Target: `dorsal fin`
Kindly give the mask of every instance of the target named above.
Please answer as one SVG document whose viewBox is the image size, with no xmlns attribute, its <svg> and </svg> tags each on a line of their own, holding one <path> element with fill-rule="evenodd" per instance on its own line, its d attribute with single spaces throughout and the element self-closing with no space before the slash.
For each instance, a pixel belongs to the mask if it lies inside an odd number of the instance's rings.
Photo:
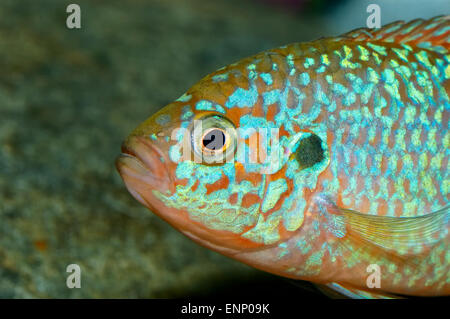
<svg viewBox="0 0 450 319">
<path fill-rule="evenodd" d="M 360 28 L 349 32 L 339 37 L 340 40 L 349 39 L 353 41 L 374 42 L 381 42 L 406 44 L 423 48 L 445 54 L 450 50 L 450 15 L 445 16 L 440 16 L 427 20 L 419 19 L 413 20 L 409 22 L 399 21 L 388 24 L 379 29 Z"/>
</svg>

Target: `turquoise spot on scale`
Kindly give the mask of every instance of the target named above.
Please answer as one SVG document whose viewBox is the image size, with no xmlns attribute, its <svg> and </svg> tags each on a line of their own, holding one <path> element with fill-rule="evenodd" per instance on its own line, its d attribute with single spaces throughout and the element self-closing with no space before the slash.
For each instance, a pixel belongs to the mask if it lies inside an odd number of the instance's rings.
<svg viewBox="0 0 450 319">
<path fill-rule="evenodd" d="M 250 88 L 251 89 L 246 90 L 242 88 L 239 88 L 234 91 L 230 96 L 227 101 L 225 105 L 227 108 L 231 108 L 235 106 L 242 108 L 245 107 L 251 107 L 255 104 L 257 100 L 259 95 L 258 92 L 256 85 L 253 83 Z"/>
<path fill-rule="evenodd" d="M 343 104 L 346 106 L 349 106 L 353 104 L 356 100 L 356 96 L 354 92 L 351 92 L 351 93 L 345 96 L 343 100 Z"/>
<path fill-rule="evenodd" d="M 261 73 L 260 76 L 264 82 L 268 85 L 272 85 L 273 84 L 273 80 L 271 74 L 269 73 Z"/>
<path fill-rule="evenodd" d="M 322 89 L 320 84 L 318 83 L 316 83 L 316 88 L 314 96 L 317 102 L 322 103 L 320 104 L 328 105 L 330 104 L 330 100 L 328 98 L 326 94 Z"/>
<path fill-rule="evenodd" d="M 187 105 L 182 108 L 182 113 L 181 118 L 182 120 L 186 120 L 190 119 L 193 115 L 193 113 L 190 106 L 188 105 Z"/>
<path fill-rule="evenodd" d="M 437 31 L 432 35 L 436 36 L 440 36 L 447 32 L 450 32 L 450 26 L 447 26 L 439 30 L 435 30 Z"/>
<path fill-rule="evenodd" d="M 227 81 L 229 76 L 228 73 L 224 73 L 222 74 L 218 74 L 212 77 L 213 82 L 220 82 Z"/>
<path fill-rule="evenodd" d="M 171 116 L 168 114 L 161 114 L 156 118 L 155 122 L 160 125 L 163 126 L 169 123 L 171 119 Z"/>
<path fill-rule="evenodd" d="M 170 158 L 172 162 L 178 163 L 180 161 L 181 157 L 182 153 L 181 155 L 180 149 L 178 145 L 172 145 L 169 150 L 169 158 Z"/>
<path fill-rule="evenodd" d="M 339 83 L 334 83 L 332 87 L 332 91 L 337 94 L 343 96 L 347 94 L 348 90 L 345 86 Z"/>
<path fill-rule="evenodd" d="M 298 80 L 299 84 L 303 85 L 304 86 L 308 85 L 310 81 L 310 78 L 308 73 L 305 72 L 303 73 L 298 76 Z"/>
<path fill-rule="evenodd" d="M 321 73 L 325 72 L 326 69 L 324 65 L 321 66 L 317 69 L 316 70 L 317 73 Z"/>
<path fill-rule="evenodd" d="M 211 111 L 215 111 L 224 114 L 226 113 L 224 108 L 221 106 L 217 104 L 214 105 L 212 102 L 204 100 L 200 100 L 196 105 L 196 109 L 198 110 Z"/>
<path fill-rule="evenodd" d="M 387 84 L 391 84 L 394 83 L 395 79 L 395 75 L 392 69 L 385 69 L 382 73 L 382 78 Z"/>
<path fill-rule="evenodd" d="M 305 59 L 304 66 L 306 68 L 308 68 L 314 65 L 315 61 L 313 58 L 309 58 L 309 57 Z"/>
<path fill-rule="evenodd" d="M 276 89 L 277 90 L 273 90 L 266 92 L 265 92 L 262 94 L 263 98 L 263 102 L 265 106 L 267 106 L 275 103 L 279 101 L 280 99 L 280 90 Z"/>
<path fill-rule="evenodd" d="M 266 212 L 274 207 L 275 205 L 278 201 L 280 197 L 287 189 L 287 184 L 285 179 L 277 179 L 279 180 L 272 181 L 268 186 L 266 194 L 261 208 L 262 212 Z"/>
<path fill-rule="evenodd" d="M 175 101 L 182 102 L 188 102 L 192 97 L 191 95 L 184 93 L 186 94 L 184 94 Z"/>
</svg>

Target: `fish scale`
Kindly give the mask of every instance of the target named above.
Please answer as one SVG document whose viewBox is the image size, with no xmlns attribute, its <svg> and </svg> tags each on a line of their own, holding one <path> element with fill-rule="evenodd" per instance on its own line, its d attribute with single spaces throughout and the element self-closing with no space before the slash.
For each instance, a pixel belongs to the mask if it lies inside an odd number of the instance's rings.
<svg viewBox="0 0 450 319">
<path fill-rule="evenodd" d="M 320 134 L 320 127 L 339 130 L 334 139 L 327 141 L 332 150 L 333 158 L 330 162 L 331 179 L 323 179 L 321 187 L 326 191 L 332 191 L 339 187 L 339 180 L 355 176 L 361 185 L 366 178 L 371 178 L 371 184 L 357 187 L 358 182 L 353 182 L 343 191 L 342 202 L 344 207 L 350 206 L 356 210 L 372 214 L 385 214 L 398 217 L 422 215 L 448 204 L 447 190 L 434 184 L 431 180 L 448 180 L 448 149 L 445 155 L 440 151 L 448 148 L 448 117 L 442 118 L 444 111 L 449 109 L 448 96 L 442 84 L 432 91 L 426 88 L 434 83 L 443 83 L 449 79 L 444 70 L 435 74 L 426 65 L 435 65 L 435 59 L 443 59 L 442 55 L 423 51 L 414 54 L 400 45 L 385 47 L 375 45 L 375 49 L 357 44 L 349 44 L 338 50 L 329 49 L 330 45 L 321 41 L 320 46 L 314 47 L 314 42 L 306 48 L 294 46 L 280 52 L 272 52 L 266 55 L 292 56 L 293 63 L 289 64 L 289 57 L 285 64 L 279 63 L 276 72 L 298 73 L 287 77 L 286 83 L 302 82 L 303 74 L 310 68 L 325 66 L 325 71 L 309 75 L 308 88 L 302 92 L 302 84 L 296 87 L 301 91 L 293 94 L 314 97 L 305 100 L 302 107 L 281 109 L 279 113 L 285 111 L 289 114 L 290 123 L 279 122 L 285 126 L 311 127 L 318 123 L 316 131 Z M 381 161 L 375 162 L 369 167 L 360 162 L 369 156 L 387 157 L 390 164 L 383 167 Z M 395 185 L 395 188 L 375 193 L 371 192 L 372 184 Z M 394 60 L 399 57 L 394 49 L 408 51 L 404 54 L 411 57 L 409 63 Z M 283 99 L 283 94 L 278 93 L 269 103 L 287 104 Z M 259 88 L 263 97 L 279 89 L 270 90 L 264 85 Z M 326 54 L 337 58 L 327 59 L 326 67 L 319 59 Z M 426 64 L 421 65 L 414 55 L 427 57 Z M 414 185 L 405 190 L 405 181 L 415 178 Z M 344 161 L 338 160 L 339 155 L 355 154 Z M 380 52 L 384 54 L 386 62 L 378 62 Z M 419 189 L 415 184 L 424 184 L 426 189 Z M 335 102 L 331 107 L 327 105 L 331 99 Z M 419 142 L 412 142 L 415 133 Z M 321 46 L 327 48 L 324 52 L 319 52 Z M 444 103 L 437 105 L 434 101 L 440 100 Z M 357 189 L 356 199 L 351 197 Z M 375 128 L 369 136 L 368 129 Z M 347 173 L 340 177 L 338 171 Z M 352 54 L 353 50 L 364 54 Z M 371 207 L 367 207 L 367 202 L 372 202 Z M 328 68 L 336 72 L 327 72 Z M 335 94 L 332 99 L 326 97 Z M 333 79 L 326 79 L 331 74 Z M 409 114 L 416 115 L 413 119 Z"/>
<path fill-rule="evenodd" d="M 223 68 L 205 77 L 174 102 L 164 108 L 139 126 L 123 145 L 128 155 L 120 157 L 117 165 L 126 184 L 135 197 L 189 237 L 205 246 L 258 268 L 280 275 L 320 283 L 351 296 L 368 297 L 388 297 L 390 293 L 412 295 L 450 295 L 449 204 L 449 166 L 450 22 L 448 17 L 437 17 L 427 21 L 395 22 L 379 30 L 359 29 L 338 37 L 293 44 L 260 53 Z M 204 145 L 196 145 L 194 122 L 208 123 L 213 117 L 216 125 L 230 124 L 238 131 L 233 161 L 212 165 L 190 159 L 197 149 L 204 150 Z M 367 267 L 374 264 L 382 268 L 383 288 L 371 291 L 366 284 Z M 159 150 L 159 158 L 152 158 L 150 168 L 159 165 L 159 171 L 167 172 L 168 179 L 155 179 L 151 171 L 142 168 L 155 149 Z M 186 144 L 194 147 L 184 159 Z M 181 133 L 173 134 L 174 128 L 185 128 Z M 220 127 L 226 140 L 231 136 Z"/>
</svg>

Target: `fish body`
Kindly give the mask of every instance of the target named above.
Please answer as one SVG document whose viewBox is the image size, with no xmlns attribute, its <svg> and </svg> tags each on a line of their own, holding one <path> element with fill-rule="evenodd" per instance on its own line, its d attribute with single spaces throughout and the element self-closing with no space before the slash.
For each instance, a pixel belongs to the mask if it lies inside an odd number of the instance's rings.
<svg viewBox="0 0 450 319">
<path fill-rule="evenodd" d="M 439 17 L 426 21 L 397 22 L 377 30 L 359 29 L 338 37 L 288 45 L 252 56 L 208 75 L 179 98 L 139 125 L 123 144 L 123 153 L 116 164 L 130 192 L 142 203 L 189 237 L 207 247 L 260 269 L 286 277 L 311 281 L 356 297 L 373 297 L 391 294 L 428 296 L 450 295 L 449 192 L 450 26 L 449 17 Z M 371 272 L 378 272 L 380 280 L 374 279 Z"/>
</svg>

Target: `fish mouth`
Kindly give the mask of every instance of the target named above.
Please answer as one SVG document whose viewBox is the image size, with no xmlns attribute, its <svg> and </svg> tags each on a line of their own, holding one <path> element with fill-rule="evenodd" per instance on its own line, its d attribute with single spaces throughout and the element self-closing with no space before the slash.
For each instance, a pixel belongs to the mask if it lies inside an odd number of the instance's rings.
<svg viewBox="0 0 450 319">
<path fill-rule="evenodd" d="M 122 144 L 122 152 L 116 161 L 116 167 L 124 182 L 129 192 L 142 204 L 152 209 L 153 206 L 149 199 L 153 197 L 152 191 L 157 190 L 162 192 L 173 191 L 173 184 L 166 165 L 167 161 L 166 156 L 159 148 L 146 138 L 139 136 L 133 136 Z"/>
</svg>

